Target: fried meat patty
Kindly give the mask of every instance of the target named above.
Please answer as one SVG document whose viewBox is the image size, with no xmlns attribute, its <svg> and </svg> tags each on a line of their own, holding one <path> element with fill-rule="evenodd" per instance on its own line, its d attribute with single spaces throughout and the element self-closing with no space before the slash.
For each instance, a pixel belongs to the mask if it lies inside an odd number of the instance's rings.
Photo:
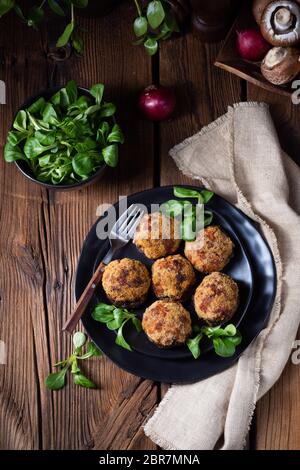
<svg viewBox="0 0 300 470">
<path fill-rule="evenodd" d="M 127 258 L 124 258 L 120 260 L 115 260 L 108 264 L 105 268 L 102 280 L 102 285 L 105 292 L 110 301 L 115 305 L 121 307 L 137 307 L 145 302 L 151 282 L 149 273 L 145 265 L 139 261 Z"/>
<path fill-rule="evenodd" d="M 183 344 L 192 332 L 191 319 L 189 312 L 178 302 L 158 300 L 148 307 L 143 315 L 142 326 L 149 339 L 159 347 L 166 348 Z"/>
<path fill-rule="evenodd" d="M 168 217 L 158 212 L 155 212 L 151 214 L 145 214 L 142 218 L 135 232 L 134 242 L 139 250 L 145 254 L 145 256 L 151 259 L 156 259 L 175 253 L 178 249 L 181 241 L 180 239 L 179 226 L 176 220 Z"/>
<path fill-rule="evenodd" d="M 197 315 L 207 323 L 211 325 L 217 325 L 228 321 L 232 318 L 236 311 L 238 306 L 238 301 L 239 295 L 238 286 L 234 280 L 229 276 L 223 273 L 213 272 L 205 277 L 196 290 L 194 296 L 194 304 Z"/>
<path fill-rule="evenodd" d="M 219 226 L 209 226 L 202 230 L 198 235 L 195 241 L 185 243 L 185 255 L 194 267 L 197 270 L 204 273 L 209 273 L 222 270 L 226 266 L 233 254 L 234 245 L 230 237 L 223 232 Z"/>
</svg>

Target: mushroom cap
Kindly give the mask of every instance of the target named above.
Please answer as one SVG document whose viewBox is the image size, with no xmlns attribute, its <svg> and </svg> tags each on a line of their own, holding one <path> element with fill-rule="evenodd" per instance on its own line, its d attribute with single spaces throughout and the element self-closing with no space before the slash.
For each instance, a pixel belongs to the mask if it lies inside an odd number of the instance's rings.
<svg viewBox="0 0 300 470">
<path fill-rule="evenodd" d="M 254 0 L 253 3 L 252 8 L 252 12 L 256 21 L 259 26 L 260 24 L 262 15 L 266 7 L 270 4 L 272 0 Z"/>
<path fill-rule="evenodd" d="M 300 61 L 299 52 L 296 48 L 288 47 L 274 47 L 268 52 L 262 62 L 261 67 L 261 71 L 264 77 L 270 82 L 276 85 L 281 85 L 289 82 L 295 78 L 300 71 Z"/>
<path fill-rule="evenodd" d="M 262 15 L 265 9 L 272 1 L 273 0 L 254 0 L 252 6 L 252 12 L 256 21 L 259 26 L 260 24 Z M 295 0 L 297 4 L 298 3 L 300 6 L 300 0 Z"/>
<path fill-rule="evenodd" d="M 268 42 L 274 46 L 292 46 L 300 42 L 300 7 L 296 2 L 288 0 L 283 0 L 281 1 L 274 1 L 268 4 L 262 14 L 260 23 L 261 33 Z"/>
</svg>

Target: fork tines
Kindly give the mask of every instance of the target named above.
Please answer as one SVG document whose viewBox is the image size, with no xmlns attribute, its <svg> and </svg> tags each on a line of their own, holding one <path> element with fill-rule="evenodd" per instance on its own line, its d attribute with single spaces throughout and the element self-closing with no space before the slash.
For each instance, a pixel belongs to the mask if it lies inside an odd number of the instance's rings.
<svg viewBox="0 0 300 470">
<path fill-rule="evenodd" d="M 145 211 L 141 209 L 139 205 L 133 204 L 121 215 L 116 224 L 114 231 L 116 236 L 121 236 L 124 238 L 129 239 L 133 237 L 136 228 L 142 216 L 144 215 Z"/>
</svg>

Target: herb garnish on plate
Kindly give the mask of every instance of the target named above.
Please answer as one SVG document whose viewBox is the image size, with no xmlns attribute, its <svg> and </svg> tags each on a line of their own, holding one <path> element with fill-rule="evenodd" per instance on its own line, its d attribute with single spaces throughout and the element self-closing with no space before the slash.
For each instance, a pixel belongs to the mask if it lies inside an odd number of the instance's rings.
<svg viewBox="0 0 300 470">
<path fill-rule="evenodd" d="M 198 207 L 187 200 L 179 200 L 171 199 L 162 204 L 160 209 L 162 213 L 170 217 L 177 218 L 181 217 L 182 218 L 180 226 L 181 238 L 186 241 L 194 241 L 198 232 L 204 227 L 212 223 L 213 215 L 211 211 L 204 211 L 204 218 L 203 223 L 199 216 Z M 201 205 L 208 203 L 211 198 L 213 197 L 214 193 L 205 189 L 200 191 L 193 190 L 189 188 L 177 187 L 176 185 L 173 189 L 173 193 L 175 197 L 183 199 L 190 198 L 197 199 L 197 204 Z"/>
<path fill-rule="evenodd" d="M 4 150 L 4 157 L 7 162 L 23 160 L 28 164 L 35 178 L 39 181 L 55 185 L 62 184 L 73 184 L 87 179 L 91 176 L 105 163 L 109 166 L 114 167 L 118 164 L 118 144 L 123 143 L 125 139 L 119 126 L 113 119 L 116 109 L 115 104 L 103 101 L 104 85 L 99 83 L 91 87 L 87 96 L 82 94 L 74 81 L 70 81 L 47 101 L 42 96 L 27 108 L 19 111 L 13 124 L 13 129 L 8 133 L 7 140 Z"/>
<path fill-rule="evenodd" d="M 97 305 L 92 313 L 93 319 L 102 323 L 106 324 L 108 329 L 113 330 L 117 332 L 115 343 L 120 346 L 127 350 L 132 351 L 132 349 L 125 339 L 123 333 L 123 329 L 125 324 L 130 321 L 132 322 L 137 332 L 141 332 L 142 330 L 141 322 L 140 321 L 136 314 L 130 312 L 124 308 L 118 308 L 113 305 L 106 304 L 101 302 Z"/>
<path fill-rule="evenodd" d="M 222 357 L 230 357 L 234 355 L 236 347 L 241 343 L 242 339 L 240 332 L 236 328 L 232 323 L 223 328 L 220 326 L 212 327 L 204 326 L 200 328 L 197 324 L 194 328 L 194 331 L 198 334 L 193 338 L 191 338 L 186 341 L 188 347 L 195 359 L 199 357 L 201 353 L 200 346 L 200 342 L 204 336 L 205 336 L 212 340 L 215 353 Z"/>
</svg>

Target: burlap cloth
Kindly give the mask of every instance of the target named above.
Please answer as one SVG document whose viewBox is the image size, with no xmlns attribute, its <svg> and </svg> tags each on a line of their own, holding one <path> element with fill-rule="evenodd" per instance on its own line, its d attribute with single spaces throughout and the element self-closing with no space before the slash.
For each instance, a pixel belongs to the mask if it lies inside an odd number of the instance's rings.
<svg viewBox="0 0 300 470">
<path fill-rule="evenodd" d="M 195 179 L 233 203 L 254 220 L 259 222 L 262 230 L 272 250 L 276 264 L 278 281 L 277 294 L 268 325 L 248 348 L 233 367 L 215 376 L 191 385 L 173 385 L 170 389 L 145 427 L 145 433 L 156 443 L 165 449 L 191 450 L 212 449 L 243 449 L 257 400 L 263 396 L 278 379 L 290 355 L 300 320 L 299 292 L 300 284 L 300 169 L 281 149 L 267 105 L 247 102 L 229 108 L 227 114 L 171 150 L 171 155 L 182 172 Z"/>
</svg>

